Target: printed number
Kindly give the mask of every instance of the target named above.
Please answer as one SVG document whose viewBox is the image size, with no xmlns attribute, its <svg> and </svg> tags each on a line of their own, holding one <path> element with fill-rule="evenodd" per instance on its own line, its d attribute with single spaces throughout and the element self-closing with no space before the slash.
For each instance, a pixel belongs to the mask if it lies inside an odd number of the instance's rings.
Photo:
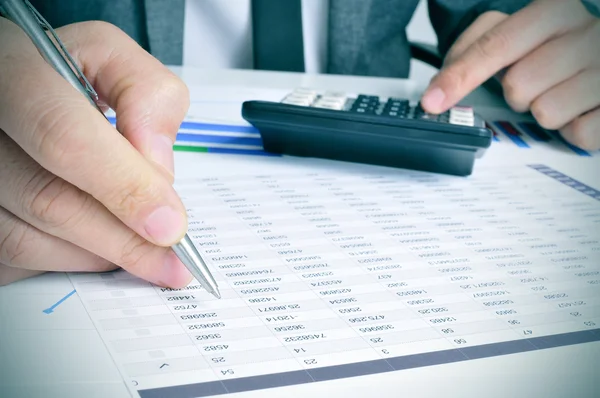
<svg viewBox="0 0 600 398">
<path fill-rule="evenodd" d="M 221 370 L 222 375 L 233 375 L 235 374 L 233 369 L 228 369 L 224 370 Z"/>
<path fill-rule="evenodd" d="M 441 330 L 444 334 L 449 334 L 454 333 L 454 330 L 450 328 L 446 328 Z"/>
<path fill-rule="evenodd" d="M 381 338 L 372 338 L 369 340 L 373 343 L 382 343 L 383 341 L 383 339 Z"/>
<path fill-rule="evenodd" d="M 225 358 L 223 357 L 214 357 L 216 358 L 211 358 L 211 360 L 215 363 L 221 363 L 225 362 Z"/>
<path fill-rule="evenodd" d="M 454 339 L 454 342 L 457 344 L 465 344 L 467 343 L 465 339 L 459 338 L 461 339 Z"/>
<path fill-rule="evenodd" d="M 306 359 L 305 358 L 304 363 L 308 365 L 317 364 L 317 360 L 315 359 Z"/>
<path fill-rule="evenodd" d="M 577 317 L 581 316 L 581 313 L 580 312 L 572 312 L 569 314 L 575 317 Z"/>
<path fill-rule="evenodd" d="M 523 334 L 526 335 L 532 335 L 533 333 L 533 331 L 531 330 L 523 330 Z"/>
<path fill-rule="evenodd" d="M 596 326 L 596 323 L 592 321 L 587 321 L 583 323 L 585 324 L 584 325 L 591 327 Z"/>
<path fill-rule="evenodd" d="M 389 354 L 389 351 L 387 349 L 383 349 L 381 350 L 383 354 Z"/>
<path fill-rule="evenodd" d="M 509 320 L 508 323 L 512 325 L 520 324 L 520 321 L 516 320 Z"/>
</svg>

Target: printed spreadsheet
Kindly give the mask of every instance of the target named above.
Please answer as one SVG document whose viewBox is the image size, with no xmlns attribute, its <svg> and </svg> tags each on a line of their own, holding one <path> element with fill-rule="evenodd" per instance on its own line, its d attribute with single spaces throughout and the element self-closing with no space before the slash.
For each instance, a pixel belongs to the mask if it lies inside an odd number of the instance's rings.
<svg viewBox="0 0 600 398">
<path fill-rule="evenodd" d="M 468 179 L 402 170 L 352 171 L 332 170 L 256 173 L 208 173 L 197 178 L 177 181 L 176 187 L 188 209 L 190 234 L 218 281 L 223 299 L 214 299 L 196 283 L 179 290 L 157 287 L 123 272 L 69 275 L 117 366 L 133 392 L 143 397 L 198 397 L 336 379 L 474 359 L 600 340 L 600 192 L 547 166 L 536 164 L 524 167 L 484 169 Z"/>
</svg>

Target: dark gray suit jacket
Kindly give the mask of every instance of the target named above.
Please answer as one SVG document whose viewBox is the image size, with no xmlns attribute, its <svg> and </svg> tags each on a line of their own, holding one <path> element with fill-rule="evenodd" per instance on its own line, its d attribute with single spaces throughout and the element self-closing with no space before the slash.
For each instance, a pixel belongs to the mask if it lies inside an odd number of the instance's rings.
<svg viewBox="0 0 600 398">
<path fill-rule="evenodd" d="M 419 0 L 330 0 L 327 73 L 338 74 L 395 77 L 408 77 L 410 53 L 405 31 Z M 165 64 L 180 65 L 182 61 L 184 8 L 185 0 L 30 0 L 52 26 L 57 27 L 76 22 L 88 20 L 103 20 L 118 26 L 133 38 L 144 48 Z M 486 11 L 493 10 L 514 13 L 531 1 L 525 0 L 429 0 L 429 10 L 430 18 L 438 36 L 440 53 L 444 54 L 455 39 L 477 16 Z"/>
</svg>

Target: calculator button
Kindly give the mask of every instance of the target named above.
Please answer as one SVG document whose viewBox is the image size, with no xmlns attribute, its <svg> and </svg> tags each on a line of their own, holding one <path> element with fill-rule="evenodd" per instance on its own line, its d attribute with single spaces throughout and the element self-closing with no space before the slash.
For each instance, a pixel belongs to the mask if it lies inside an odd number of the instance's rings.
<svg viewBox="0 0 600 398">
<path fill-rule="evenodd" d="M 471 118 L 475 115 L 474 114 L 472 108 L 462 107 L 454 107 L 450 109 L 450 116 L 466 117 Z"/>
<path fill-rule="evenodd" d="M 317 91 L 307 88 L 299 87 L 301 88 L 297 88 L 286 96 L 282 101 L 282 103 L 297 105 L 309 106 L 313 102 L 314 102 L 318 95 Z"/>
<path fill-rule="evenodd" d="M 450 118 L 449 121 L 450 124 L 457 125 L 470 126 L 474 126 L 474 121 L 472 120 L 456 118 Z"/>
<path fill-rule="evenodd" d="M 346 96 L 324 95 L 317 98 L 314 102 L 312 106 L 317 108 L 321 108 L 341 110 L 344 106 L 346 102 Z"/>
<path fill-rule="evenodd" d="M 333 92 L 329 91 L 331 92 L 325 92 L 323 95 L 323 97 L 334 98 L 343 98 L 344 100 L 348 97 L 347 96 L 345 93 L 341 92 Z"/>
<path fill-rule="evenodd" d="M 375 113 L 379 110 L 380 106 L 379 97 L 373 96 L 359 95 L 354 101 L 351 105 L 349 110 L 352 112 L 366 114 L 371 114 Z"/>
<path fill-rule="evenodd" d="M 364 103 L 362 104 L 367 104 L 371 106 L 378 106 L 380 102 L 380 98 L 376 96 L 372 96 L 360 95 L 355 99 L 355 104 Z"/>
<path fill-rule="evenodd" d="M 286 99 L 297 100 L 304 100 L 313 101 L 316 97 L 316 95 L 304 94 L 301 95 L 301 94 L 292 93 L 287 96 Z"/>
<path fill-rule="evenodd" d="M 404 104 L 405 104 L 407 107 L 409 103 L 408 99 L 403 98 L 391 97 L 389 99 L 388 97 L 388 102 L 396 102 Z"/>
<path fill-rule="evenodd" d="M 315 99 L 316 98 L 316 94 L 312 94 L 308 93 L 304 94 L 300 94 L 295 92 L 292 93 L 287 95 L 282 102 L 284 103 L 293 104 L 298 104 L 300 103 L 307 106 L 311 104 Z"/>
<path fill-rule="evenodd" d="M 475 124 L 471 121 L 467 120 L 454 119 L 450 119 L 450 124 L 456 125 L 460 125 L 472 127 Z"/>
<path fill-rule="evenodd" d="M 312 104 L 313 107 L 328 107 L 332 109 L 341 109 L 344 107 L 344 103 L 342 102 L 322 101 L 317 101 Z"/>
<path fill-rule="evenodd" d="M 372 101 L 379 102 L 380 98 L 378 96 L 362 95 L 362 94 L 357 97 L 358 102 L 359 101 Z"/>
<path fill-rule="evenodd" d="M 381 113 L 388 116 L 404 118 L 408 110 L 409 101 L 405 99 L 389 98 L 385 104 Z"/>
<path fill-rule="evenodd" d="M 330 109 L 334 110 L 341 110 L 343 107 L 343 105 L 335 104 L 320 103 L 316 103 L 311 106 L 314 108 Z"/>
<path fill-rule="evenodd" d="M 474 126 L 475 123 L 473 109 L 469 107 L 452 107 L 449 112 L 449 117 L 448 119 L 450 124 L 459 125 L 470 126 Z"/>
<path fill-rule="evenodd" d="M 403 111 L 397 111 L 387 110 L 383 110 L 381 114 L 397 118 L 404 118 L 406 115 L 407 114 Z"/>
<path fill-rule="evenodd" d="M 323 101 L 317 100 L 311 107 L 318 108 L 330 109 L 341 110 L 344 106 L 344 102 L 335 101 Z"/>
<path fill-rule="evenodd" d="M 327 96 L 323 96 L 318 98 L 317 102 L 335 103 L 338 104 L 344 104 L 346 101 L 345 97 L 337 97 Z"/>
<path fill-rule="evenodd" d="M 284 104 L 295 105 L 306 106 L 310 106 L 312 101 L 308 98 L 301 98 L 287 97 L 281 102 Z"/>
<path fill-rule="evenodd" d="M 473 114 L 473 109 L 472 107 L 460 106 L 456 106 L 451 109 L 451 110 L 455 112 L 463 113 L 468 114 Z"/>
<path fill-rule="evenodd" d="M 374 114 L 375 112 L 375 108 L 373 107 L 370 107 L 366 108 L 359 108 L 352 110 L 351 108 L 351 111 L 353 111 L 357 113 L 366 114 Z"/>
<path fill-rule="evenodd" d="M 404 108 L 408 107 L 409 103 L 408 99 L 404 99 L 390 98 L 386 103 L 386 107 L 393 107 Z"/>
</svg>

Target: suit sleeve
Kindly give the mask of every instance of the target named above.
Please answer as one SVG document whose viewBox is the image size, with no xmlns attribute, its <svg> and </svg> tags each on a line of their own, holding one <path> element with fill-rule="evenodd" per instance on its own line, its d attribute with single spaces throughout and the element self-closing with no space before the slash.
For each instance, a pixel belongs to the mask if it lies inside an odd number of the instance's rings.
<svg viewBox="0 0 600 398">
<path fill-rule="evenodd" d="M 488 11 L 499 11 L 508 14 L 513 14 L 533 1 L 530 0 L 428 0 L 429 14 L 432 25 L 438 38 L 438 51 L 444 57 L 454 42 L 463 31 L 480 15 Z"/>
</svg>

